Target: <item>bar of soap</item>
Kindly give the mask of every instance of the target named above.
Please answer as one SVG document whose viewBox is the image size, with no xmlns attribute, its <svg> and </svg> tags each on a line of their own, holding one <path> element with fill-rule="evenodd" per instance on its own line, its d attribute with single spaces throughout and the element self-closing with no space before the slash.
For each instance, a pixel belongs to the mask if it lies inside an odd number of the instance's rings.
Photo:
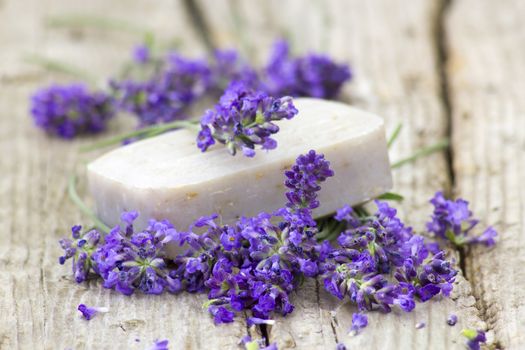
<svg viewBox="0 0 525 350">
<path fill-rule="evenodd" d="M 275 135 L 279 147 L 270 151 L 258 150 L 255 158 L 248 158 L 240 154 L 232 157 L 222 145 L 216 145 L 203 154 L 196 146 L 196 132 L 188 130 L 178 130 L 116 149 L 88 164 L 88 178 L 90 191 L 94 199 L 97 213 L 101 220 L 110 226 L 118 225 L 122 211 L 135 210 L 141 212 L 136 226 L 142 229 L 150 218 L 169 219 L 179 230 L 184 230 L 198 217 L 215 213 L 221 214 L 224 223 L 230 223 L 241 216 L 251 216 L 263 211 L 271 212 L 285 204 L 284 170 L 291 167 L 298 155 L 305 153 L 312 149 L 324 154 L 336 174 L 324 183 L 320 192 L 320 207 L 313 212 L 318 217 L 331 213 L 345 204 L 355 205 L 373 198 L 389 190 L 392 182 L 383 120 L 374 115 L 338 102 L 307 98 L 298 98 L 293 101 L 299 112 L 294 119 L 279 121 L 280 132 Z"/>
</svg>

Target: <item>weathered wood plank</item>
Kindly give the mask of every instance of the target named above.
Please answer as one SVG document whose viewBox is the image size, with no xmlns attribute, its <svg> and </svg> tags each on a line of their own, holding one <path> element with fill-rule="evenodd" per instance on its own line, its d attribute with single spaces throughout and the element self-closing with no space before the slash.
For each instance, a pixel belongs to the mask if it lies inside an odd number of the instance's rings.
<svg viewBox="0 0 525 350">
<path fill-rule="evenodd" d="M 457 195 L 471 200 L 473 210 L 482 220 L 483 224 L 494 224 L 500 233 L 500 240 L 492 251 L 482 247 L 469 250 L 466 255 L 466 275 L 472 282 L 474 293 L 489 327 L 495 331 L 495 340 L 502 348 L 515 349 L 522 348 L 525 343 L 525 304 L 523 291 L 525 276 L 522 266 L 525 261 L 525 193 L 522 182 L 525 178 L 524 157 L 525 141 L 525 85 L 523 80 L 525 56 L 525 29 L 522 24 L 525 13 L 525 4 L 521 1 L 497 1 L 457 0 L 452 3 L 446 25 L 449 56 L 448 69 L 453 122 L 454 169 Z"/>
<path fill-rule="evenodd" d="M 77 145 L 93 141 L 89 138 L 71 143 L 48 138 L 33 126 L 28 113 L 28 97 L 35 88 L 52 81 L 63 82 L 71 80 L 61 75 L 46 74 L 41 69 L 22 63 L 21 58 L 26 53 L 37 53 L 75 64 L 102 79 L 117 71 L 122 61 L 128 57 L 131 46 L 141 39 L 134 35 L 97 29 L 71 30 L 44 28 L 43 23 L 46 16 L 73 12 L 114 18 L 143 24 L 167 39 L 171 36 L 185 39 L 182 51 L 190 54 L 204 52 L 191 30 L 181 2 L 136 0 L 74 2 L 66 0 L 32 1 L 5 0 L 0 2 L 0 121 L 0 149 L 3 155 L 0 159 L 0 217 L 1 227 L 0 263 L 0 349 L 145 349 L 156 339 L 169 339 L 174 348 L 199 349 L 206 347 L 224 349 L 235 348 L 240 338 L 246 334 L 246 326 L 243 320 L 227 326 L 215 327 L 212 320 L 201 306 L 206 297 L 202 295 L 165 295 L 158 297 L 139 295 L 128 298 L 103 288 L 97 283 L 78 285 L 71 280 L 69 268 L 58 266 L 57 258 L 61 253 L 56 241 L 68 233 L 68 227 L 77 222 L 87 222 L 67 198 L 66 185 L 68 176 L 92 155 L 80 156 L 77 151 Z M 76 308 L 80 302 L 90 305 L 109 306 L 110 313 L 87 322 L 79 318 Z"/>
<path fill-rule="evenodd" d="M 390 130 L 401 121 L 404 125 L 403 134 L 391 152 L 393 160 L 411 153 L 416 149 L 446 136 L 447 118 L 441 98 L 436 40 L 434 30 L 438 14 L 438 1 L 414 1 L 408 6 L 402 1 L 276 1 L 267 1 L 259 3 L 222 0 L 213 2 L 199 1 L 209 24 L 214 42 L 223 47 L 239 47 L 261 64 L 266 59 L 269 46 L 276 37 L 288 36 L 299 53 L 310 50 L 325 51 L 335 58 L 352 64 L 357 77 L 342 98 L 384 116 Z M 364 347 L 386 349 L 409 348 L 463 348 L 463 340 L 459 334 L 462 327 L 483 327 L 483 322 L 479 319 L 469 284 L 460 276 L 453 300 L 443 300 L 422 305 L 412 314 L 393 313 L 388 315 L 370 313 L 370 327 L 360 336 L 351 338 L 347 333 L 351 323 L 351 314 L 357 310 L 349 306 L 342 306 L 332 318 L 338 303 L 317 285 L 310 281 L 295 295 L 296 311 L 285 318 L 278 318 L 276 325 L 269 330 L 270 342 L 277 342 L 280 348 L 331 348 L 338 342 L 343 342 L 350 348 Z M 395 190 L 405 195 L 407 199 L 400 207 L 401 215 L 418 229 L 422 229 L 431 209 L 427 202 L 436 190 L 449 188 L 450 180 L 447 176 L 447 163 L 442 153 L 395 171 Z M 446 327 L 445 320 L 450 312 L 458 314 L 461 320 L 456 327 Z M 415 330 L 414 325 L 422 321 L 428 325 L 424 330 Z"/>
</svg>

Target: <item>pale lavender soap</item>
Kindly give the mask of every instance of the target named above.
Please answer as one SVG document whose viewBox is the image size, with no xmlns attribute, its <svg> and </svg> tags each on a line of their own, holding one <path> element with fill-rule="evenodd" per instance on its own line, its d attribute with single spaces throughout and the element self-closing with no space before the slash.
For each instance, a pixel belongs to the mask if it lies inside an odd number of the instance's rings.
<svg viewBox="0 0 525 350">
<path fill-rule="evenodd" d="M 185 230 L 192 221 L 201 216 L 216 213 L 221 215 L 224 223 L 230 223 L 240 216 L 251 216 L 263 211 L 271 212 L 285 204 L 284 170 L 289 168 L 298 156 L 312 149 L 325 155 L 335 173 L 334 177 L 328 179 L 320 192 L 320 207 L 314 211 L 315 216 L 322 216 L 333 212 L 344 204 L 354 205 L 371 199 L 389 190 L 392 183 L 383 119 L 375 115 L 338 102 L 307 98 L 298 98 L 293 101 L 299 111 L 295 118 L 278 122 L 280 130 L 275 136 L 279 147 L 270 151 L 258 150 L 255 157 L 231 156 L 222 145 L 217 145 L 202 154 L 195 144 L 196 132 L 188 130 L 180 130 L 118 148 L 100 157 L 88 165 L 88 176 L 90 192 L 94 199 L 98 216 L 109 226 L 118 224 L 121 211 L 134 210 L 141 212 L 136 227 L 141 228 L 146 225 L 149 218 L 168 219 L 179 229 Z"/>
</svg>

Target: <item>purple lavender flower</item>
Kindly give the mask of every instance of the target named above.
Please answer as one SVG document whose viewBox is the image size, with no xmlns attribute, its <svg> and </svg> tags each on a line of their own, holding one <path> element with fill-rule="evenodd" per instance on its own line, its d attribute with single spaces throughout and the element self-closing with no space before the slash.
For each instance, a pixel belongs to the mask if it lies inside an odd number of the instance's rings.
<svg viewBox="0 0 525 350">
<path fill-rule="evenodd" d="M 285 186 L 291 190 L 286 193 L 288 201 L 287 206 L 293 208 L 302 208 L 315 209 L 320 205 L 317 199 L 317 193 L 321 188 L 320 183 L 333 176 L 334 172 L 330 168 L 330 163 L 324 159 L 324 155 L 318 155 L 315 151 L 311 150 L 306 155 L 302 155 L 297 158 L 296 163 L 291 169 L 285 172 L 286 181 Z"/>
<path fill-rule="evenodd" d="M 107 95 L 100 92 L 90 92 L 83 84 L 72 84 L 70 85 L 54 85 L 38 90 L 31 98 L 31 111 L 35 124 L 45 130 L 48 134 L 57 136 L 67 139 L 71 139 L 82 134 L 93 134 L 105 130 L 108 122 L 114 114 L 113 100 Z"/>
<path fill-rule="evenodd" d="M 68 259 L 72 258 L 72 268 L 74 277 L 76 282 L 80 283 L 86 280 L 89 273 L 93 270 L 92 256 L 100 240 L 101 234 L 96 230 L 91 230 L 81 234 L 82 227 L 78 225 L 71 227 L 72 235 L 72 239 L 65 238 L 60 240 L 59 243 L 64 252 L 63 256 L 59 257 L 59 262 L 62 266 Z"/>
<path fill-rule="evenodd" d="M 150 50 L 147 45 L 141 44 L 135 46 L 132 53 L 133 59 L 136 62 L 140 64 L 144 64 L 149 62 L 151 58 L 151 55 Z"/>
<path fill-rule="evenodd" d="M 138 215 L 134 212 L 129 213 L 123 213 L 122 218 L 125 227 L 123 231 L 118 225 L 106 236 L 104 244 L 99 246 L 93 256 L 93 260 L 99 273 L 104 280 L 103 287 L 114 289 L 126 295 L 130 295 L 137 289 L 146 294 L 160 294 L 166 289 L 174 293 L 179 290 L 178 282 L 171 278 L 167 269 L 163 249 L 164 245 L 178 235 L 171 224 L 166 221 L 158 221 L 152 220 L 149 225 L 144 231 L 134 232 L 132 224 Z"/>
<path fill-rule="evenodd" d="M 284 119 L 291 119 L 297 114 L 297 110 L 294 106 L 290 97 L 273 98 L 261 92 L 256 92 L 248 88 L 243 83 L 237 83 L 229 87 L 213 110 L 208 110 L 201 120 L 201 128 L 197 140 L 199 148 L 204 152 L 216 141 L 225 145 L 231 154 L 235 155 L 238 150 L 242 150 L 245 156 L 251 157 L 255 155 L 254 147 L 259 144 L 262 149 L 270 150 L 275 148 L 277 144 L 271 136 L 279 131 L 279 127 L 272 122 Z"/>
<path fill-rule="evenodd" d="M 145 350 L 169 350 L 169 341 L 165 339 L 166 340 L 155 340 L 153 345 Z"/>
<path fill-rule="evenodd" d="M 458 319 L 457 315 L 453 314 L 450 314 L 447 319 L 447 323 L 449 326 L 453 326 L 457 324 Z"/>
<path fill-rule="evenodd" d="M 341 343 L 338 343 L 336 346 L 336 350 L 347 350 L 347 346 L 346 348 L 345 344 Z"/>
<path fill-rule="evenodd" d="M 467 338 L 467 340 L 466 344 L 470 350 L 480 350 L 480 345 L 481 343 L 485 344 L 486 342 L 486 337 L 485 333 L 481 330 L 467 329 L 463 329 L 461 333 L 462 333 L 463 336 Z"/>
<path fill-rule="evenodd" d="M 431 221 L 427 223 L 427 229 L 440 238 L 448 240 L 457 246 L 462 246 L 468 244 L 483 244 L 489 247 L 494 245 L 497 233 L 491 226 L 480 235 L 474 237 L 470 232 L 478 225 L 479 220 L 472 217 L 472 213 L 468 207 L 468 202 L 462 199 L 455 200 L 446 200 L 442 192 L 437 192 L 430 201 L 434 207 L 434 209 Z"/>
<path fill-rule="evenodd" d="M 212 315 L 214 318 L 214 322 L 217 324 L 225 323 L 229 323 L 233 322 L 234 316 L 235 315 L 233 312 L 222 306 L 211 305 L 208 310 Z"/>
<path fill-rule="evenodd" d="M 329 99 L 337 97 L 343 84 L 347 81 L 351 79 L 351 73 L 348 65 L 340 65 L 332 61 L 329 57 L 324 55 L 311 53 L 301 57 L 294 58 L 290 57 L 289 46 L 285 41 L 277 41 L 274 45 L 272 53 L 268 64 L 265 69 L 265 78 L 263 82 L 267 91 L 272 95 L 277 96 L 287 95 L 294 96 L 305 96 Z"/>
<path fill-rule="evenodd" d="M 104 307 L 89 307 L 84 304 L 79 304 L 77 309 L 81 312 L 82 316 L 87 320 L 91 320 L 97 313 L 103 313 L 108 312 L 108 309 Z"/>
<path fill-rule="evenodd" d="M 178 120 L 187 118 L 186 113 L 188 107 L 204 95 L 210 88 L 212 83 L 210 69 L 205 61 L 189 59 L 171 52 L 154 73 L 149 72 L 146 79 L 136 79 L 128 78 L 120 81 L 110 80 L 110 87 L 116 99 L 118 108 L 129 113 L 136 115 L 139 119 L 139 127 Z"/>
<path fill-rule="evenodd" d="M 350 331 L 356 334 L 362 329 L 368 326 L 368 319 L 366 315 L 361 313 L 354 313 L 352 316 L 352 325 Z"/>
<path fill-rule="evenodd" d="M 444 259 L 444 251 L 437 254 L 433 255 L 421 262 L 414 258 L 407 258 L 402 267 L 398 268 L 395 274 L 396 279 L 401 282 L 411 283 L 415 286 L 416 294 L 423 302 L 428 300 L 441 293 L 446 296 L 450 296 L 457 271 L 452 266 L 450 262 Z"/>
<path fill-rule="evenodd" d="M 418 322 L 415 326 L 416 329 L 422 329 L 426 327 L 426 323 L 424 322 Z"/>
</svg>

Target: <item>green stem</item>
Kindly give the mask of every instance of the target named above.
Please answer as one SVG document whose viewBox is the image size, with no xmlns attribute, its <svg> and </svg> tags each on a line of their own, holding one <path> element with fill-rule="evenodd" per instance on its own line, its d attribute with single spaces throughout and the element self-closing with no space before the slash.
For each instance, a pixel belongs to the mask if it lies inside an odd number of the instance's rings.
<svg viewBox="0 0 525 350">
<path fill-rule="evenodd" d="M 402 123 L 399 123 L 394 130 L 387 143 L 388 148 L 390 148 L 394 143 L 398 137 L 402 128 Z"/>
<path fill-rule="evenodd" d="M 109 233 L 111 229 L 101 221 L 97 217 L 85 204 L 79 196 L 76 189 L 76 175 L 71 175 L 68 182 L 68 193 L 70 198 L 74 203 L 81 211 L 83 213 L 91 219 L 96 227 L 105 233 Z"/>
<path fill-rule="evenodd" d="M 81 69 L 60 61 L 53 59 L 48 58 L 35 54 L 30 54 L 23 57 L 23 61 L 32 64 L 39 66 L 47 70 L 60 73 L 66 74 L 79 79 L 88 81 L 93 84 L 97 81 L 95 77 L 85 72 Z"/>
<path fill-rule="evenodd" d="M 113 145 L 118 144 L 125 140 L 136 137 L 143 139 L 158 135 L 165 132 L 175 129 L 184 128 L 188 128 L 196 130 L 200 129 L 197 121 L 190 121 L 180 120 L 160 125 L 155 125 L 137 130 L 124 134 L 118 135 L 84 147 L 80 147 L 80 152 L 89 152 L 98 149 L 107 147 Z"/>
<path fill-rule="evenodd" d="M 126 32 L 136 35 L 141 35 L 145 41 L 152 36 L 152 32 L 140 26 L 138 26 L 131 22 L 119 20 L 114 18 L 109 18 L 78 14 L 69 14 L 65 15 L 48 17 L 46 20 L 46 25 L 50 27 L 59 28 L 65 27 L 68 28 L 72 28 L 87 27 Z"/>
<path fill-rule="evenodd" d="M 391 168 L 394 169 L 398 168 L 406 164 L 411 163 L 418 159 L 429 155 L 447 148 L 449 145 L 449 139 L 443 139 L 432 145 L 423 148 L 417 151 L 412 155 L 408 157 L 395 162 L 391 164 Z"/>
</svg>

